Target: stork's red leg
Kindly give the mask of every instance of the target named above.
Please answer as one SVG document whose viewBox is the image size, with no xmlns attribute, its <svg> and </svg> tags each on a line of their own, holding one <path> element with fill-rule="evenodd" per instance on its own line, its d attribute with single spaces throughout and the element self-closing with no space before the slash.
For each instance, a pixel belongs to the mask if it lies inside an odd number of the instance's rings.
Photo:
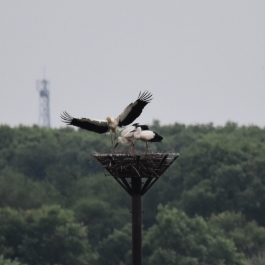
<svg viewBox="0 0 265 265">
<path fill-rule="evenodd" d="M 131 148 L 131 153 L 134 153 L 135 148 L 134 143 L 132 143 Z"/>
</svg>

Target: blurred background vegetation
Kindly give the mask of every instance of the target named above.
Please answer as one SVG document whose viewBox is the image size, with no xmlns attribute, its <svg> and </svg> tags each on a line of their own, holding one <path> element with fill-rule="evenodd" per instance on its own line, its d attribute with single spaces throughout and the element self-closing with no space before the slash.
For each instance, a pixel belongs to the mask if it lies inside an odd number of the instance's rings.
<svg viewBox="0 0 265 265">
<path fill-rule="evenodd" d="M 131 265 L 131 230 L 130 197 L 110 176 L 106 177 L 100 165 L 92 157 L 93 152 L 110 152 L 110 140 L 108 136 L 94 134 L 83 130 L 74 130 L 70 128 L 54 129 L 21 126 L 13 128 L 4 125 L 0 127 L 0 265 L 86 265 Z M 235 123 L 228 122 L 225 126 L 213 126 L 213 124 L 187 126 L 182 124 L 160 126 L 159 121 L 154 121 L 151 128 L 164 137 L 163 144 L 152 144 L 152 151 L 178 151 L 181 155 L 171 167 L 147 193 L 143 199 L 143 252 L 144 264 L 153 265 L 261 265 L 265 263 L 265 130 L 256 126 L 239 126 Z M 144 151 L 145 144 L 136 142 L 136 149 Z M 130 149 L 120 146 L 119 151 Z"/>
</svg>

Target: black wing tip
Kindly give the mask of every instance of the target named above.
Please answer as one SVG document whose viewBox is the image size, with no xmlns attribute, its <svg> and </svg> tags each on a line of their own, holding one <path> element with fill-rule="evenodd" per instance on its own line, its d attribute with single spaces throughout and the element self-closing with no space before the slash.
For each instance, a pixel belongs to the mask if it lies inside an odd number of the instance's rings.
<svg viewBox="0 0 265 265">
<path fill-rule="evenodd" d="M 149 130 L 149 127 L 146 125 L 138 125 L 140 126 L 137 126 L 142 128 L 140 129 L 144 131 L 145 130 Z"/>
<path fill-rule="evenodd" d="M 151 103 L 149 102 L 153 99 L 152 96 L 153 96 L 151 92 L 147 91 L 144 91 L 142 94 L 141 91 L 138 97 L 138 100 L 148 103 Z"/>
<path fill-rule="evenodd" d="M 140 125 L 139 123 L 135 123 L 131 125 L 134 126 L 137 128 L 137 127 L 141 127 L 141 130 L 149 130 L 149 129 L 148 125 Z"/>
<path fill-rule="evenodd" d="M 66 123 L 67 125 L 71 125 L 72 121 L 73 121 L 73 117 L 70 115 L 65 111 L 62 112 L 64 113 L 60 115 L 60 116 L 62 120 L 62 122 Z"/>
<path fill-rule="evenodd" d="M 163 139 L 163 137 L 155 132 L 154 131 L 155 136 L 152 141 L 157 142 L 161 142 Z"/>
</svg>

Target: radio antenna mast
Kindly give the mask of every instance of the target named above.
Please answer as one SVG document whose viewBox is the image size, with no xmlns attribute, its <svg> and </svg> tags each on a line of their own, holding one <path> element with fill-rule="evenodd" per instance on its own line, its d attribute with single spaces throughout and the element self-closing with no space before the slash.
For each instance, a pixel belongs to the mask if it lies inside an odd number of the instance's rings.
<svg viewBox="0 0 265 265">
<path fill-rule="evenodd" d="M 36 88 L 39 93 L 39 118 L 38 122 L 40 127 L 50 128 L 50 107 L 49 88 L 49 81 L 45 79 L 45 67 L 43 67 L 43 80 L 37 80 Z"/>
</svg>

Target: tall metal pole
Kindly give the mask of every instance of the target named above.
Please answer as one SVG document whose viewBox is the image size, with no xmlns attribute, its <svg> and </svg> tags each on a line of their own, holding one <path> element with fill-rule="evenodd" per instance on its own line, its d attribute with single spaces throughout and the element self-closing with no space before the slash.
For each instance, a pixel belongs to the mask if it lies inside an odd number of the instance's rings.
<svg viewBox="0 0 265 265">
<path fill-rule="evenodd" d="M 142 197 L 149 189 L 160 177 L 166 170 L 180 155 L 176 153 L 168 154 L 159 153 L 147 154 L 146 153 L 142 155 L 114 154 L 95 154 L 94 156 L 102 165 L 126 191 L 132 198 L 132 265 L 142 265 L 142 208 L 141 201 Z M 143 178 L 145 183 L 142 187 L 142 180 Z M 131 181 L 131 186 L 128 182 L 129 178 Z"/>
<path fill-rule="evenodd" d="M 131 177 L 132 197 L 132 265 L 142 265 L 142 214 L 141 195 L 142 181 L 140 177 L 133 177 L 132 179 Z"/>
</svg>

